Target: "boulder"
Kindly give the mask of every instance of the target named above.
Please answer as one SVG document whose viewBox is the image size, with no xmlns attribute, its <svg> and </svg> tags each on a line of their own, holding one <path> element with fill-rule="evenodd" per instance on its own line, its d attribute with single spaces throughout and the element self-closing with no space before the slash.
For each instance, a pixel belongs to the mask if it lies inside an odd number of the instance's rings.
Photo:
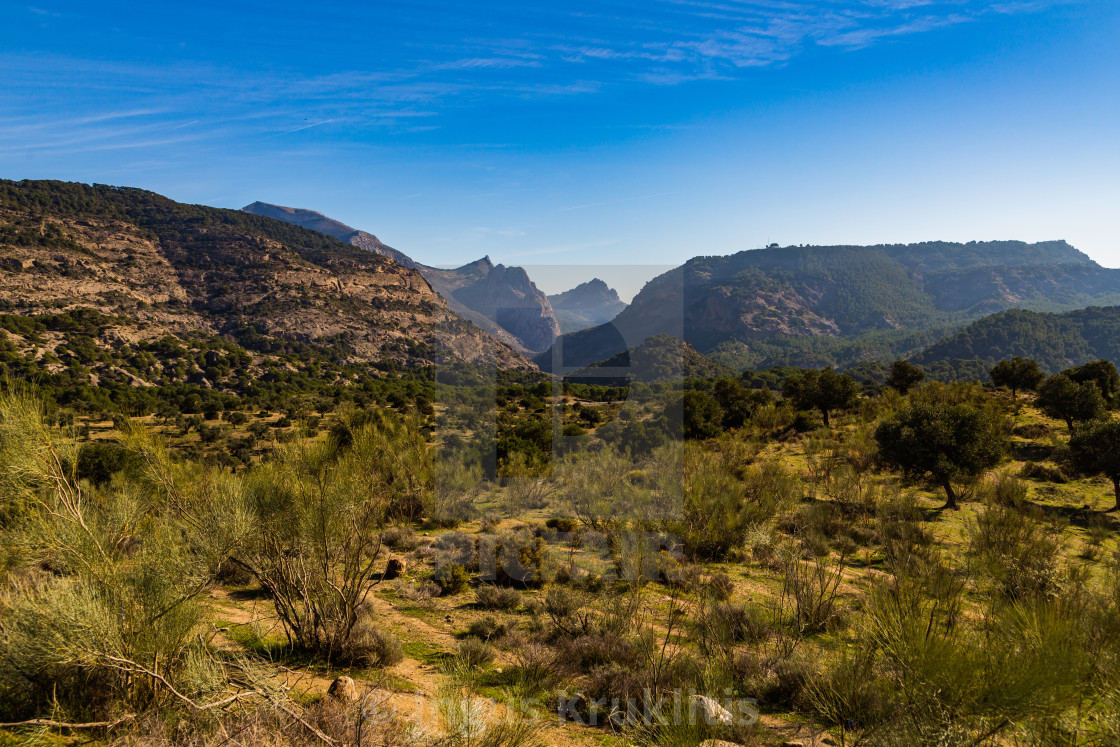
<svg viewBox="0 0 1120 747">
<path fill-rule="evenodd" d="M 359 696 L 357 687 L 353 679 L 348 676 L 340 676 L 333 681 L 328 690 L 328 694 L 340 701 L 345 702 L 352 702 L 357 700 Z"/>
<path fill-rule="evenodd" d="M 713 725 L 717 724 L 724 725 L 729 725 L 733 723 L 734 719 L 731 713 L 721 706 L 718 701 L 703 695 L 692 695 L 691 700 L 698 713 L 704 717 L 708 724 Z"/>
<path fill-rule="evenodd" d="M 403 576 L 406 572 L 406 563 L 404 559 L 393 557 L 388 560 L 383 576 L 383 580 L 392 580 Z"/>
</svg>

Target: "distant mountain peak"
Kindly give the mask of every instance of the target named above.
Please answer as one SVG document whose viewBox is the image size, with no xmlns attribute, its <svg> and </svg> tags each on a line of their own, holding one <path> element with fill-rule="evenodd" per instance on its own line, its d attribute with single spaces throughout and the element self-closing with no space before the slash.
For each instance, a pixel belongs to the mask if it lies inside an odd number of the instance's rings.
<svg viewBox="0 0 1120 747">
<path fill-rule="evenodd" d="M 594 278 L 567 291 L 548 297 L 564 333 L 572 332 L 606 323 L 614 319 L 627 305 L 619 299 L 617 292 L 600 279 Z"/>
<path fill-rule="evenodd" d="M 306 209 L 287 207 L 258 201 L 244 207 L 242 211 L 280 220 L 317 231 L 359 248 L 387 257 L 408 268 L 415 268 L 416 264 L 412 259 L 403 253 L 386 245 L 373 234 L 353 228 L 316 211 Z"/>
<path fill-rule="evenodd" d="M 320 232 L 346 242 L 349 236 L 357 232 L 355 229 L 316 211 L 273 204 L 260 201 L 256 201 L 242 208 L 242 211 L 255 214 L 278 219 Z"/>
</svg>

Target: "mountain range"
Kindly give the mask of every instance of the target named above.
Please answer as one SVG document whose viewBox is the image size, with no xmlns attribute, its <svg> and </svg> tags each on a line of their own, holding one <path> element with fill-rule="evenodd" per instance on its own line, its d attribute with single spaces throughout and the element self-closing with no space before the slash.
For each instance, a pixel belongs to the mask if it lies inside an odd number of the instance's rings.
<svg viewBox="0 0 1120 747">
<path fill-rule="evenodd" d="M 0 181 L 0 313 L 6 350 L 53 372 L 69 365 L 56 351 L 64 346 L 87 366 L 107 350 L 99 375 L 147 386 L 132 368 L 120 370 L 118 351 L 170 339 L 199 347 L 199 357 L 215 346 L 234 345 L 256 365 L 314 367 L 324 359 L 337 366 L 467 363 L 518 369 L 532 367 L 520 351 L 546 349 L 534 359 L 542 370 L 565 374 L 599 363 L 591 378 L 638 364 L 627 357 L 655 350 L 654 361 L 681 360 L 689 370 L 760 369 L 783 365 L 856 367 L 906 356 L 938 378 L 981 378 L 1001 358 L 1023 354 L 1052 372 L 1096 358 L 1120 359 L 1120 300 L 1120 271 L 1103 268 L 1065 242 L 930 243 L 906 245 L 771 248 L 692 260 L 650 281 L 628 307 L 598 279 L 548 298 L 521 268 L 495 265 L 486 257 L 453 270 L 421 265 L 375 238 L 317 213 L 256 203 L 242 212 L 186 204 L 140 189 L 41 181 Z M 610 318 L 609 322 L 554 337 L 559 331 Z"/>
<path fill-rule="evenodd" d="M 883 360 L 914 354 L 968 322 L 1010 308 L 1054 311 L 1120 303 L 1120 270 L 1105 269 L 1062 240 L 1030 244 L 1014 241 L 956 243 L 934 242 L 907 245 L 786 247 L 745 251 L 733 255 L 697 257 L 649 282 L 611 323 L 563 335 L 551 349 L 533 358 L 545 370 L 561 373 L 606 359 L 660 333 L 679 337 L 701 352 L 739 369 L 787 365 L 854 365 L 863 360 Z"/>
<path fill-rule="evenodd" d="M 257 355 L 307 344 L 349 363 L 395 362 L 402 365 L 466 362 L 506 368 L 531 368 L 519 352 L 458 317 L 415 269 L 318 232 L 245 212 L 181 204 L 146 190 L 48 181 L 0 182 L 0 313 L 27 316 L 79 312 L 111 317 L 115 323 L 101 326 L 90 344 L 106 349 L 169 337 L 183 340 L 202 334 L 230 339 Z"/>
<path fill-rule="evenodd" d="M 552 298 L 540 291 L 523 268 L 492 264 L 488 256 L 456 268 L 439 268 L 419 263 L 403 253 L 384 244 L 372 234 L 357 230 L 315 211 L 281 206 L 257 201 L 244 207 L 244 211 L 285 221 L 321 232 L 353 245 L 391 258 L 405 266 L 417 269 L 434 290 L 442 296 L 454 312 L 485 330 L 498 339 L 524 352 L 539 352 L 546 349 L 562 331 L 573 331 L 609 321 L 624 307 L 614 291 L 597 279 Z M 557 312 L 550 301 L 559 299 L 562 310 Z"/>
</svg>

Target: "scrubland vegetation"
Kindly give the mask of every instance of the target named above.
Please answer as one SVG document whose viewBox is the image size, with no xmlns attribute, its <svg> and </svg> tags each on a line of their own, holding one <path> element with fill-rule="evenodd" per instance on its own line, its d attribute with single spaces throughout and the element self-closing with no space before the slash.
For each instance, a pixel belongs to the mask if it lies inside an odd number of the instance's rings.
<svg viewBox="0 0 1120 747">
<path fill-rule="evenodd" d="M 90 438 L 90 417 L 10 382 L 0 398 L 0 527 L 3 556 L 0 620 L 0 739 L 64 744 L 697 745 L 711 738 L 736 744 L 999 745 L 1106 745 L 1120 743 L 1120 548 L 1117 544 L 1117 376 L 1110 363 L 1092 363 L 1047 379 L 1011 362 L 992 377 L 1007 388 L 925 382 L 913 366 L 895 365 L 887 387 L 861 386 L 831 370 L 622 387 L 522 378 L 430 380 L 382 387 L 362 402 L 351 396 L 309 412 L 320 391 L 292 397 L 285 438 L 261 438 L 242 460 L 219 456 L 261 404 L 232 397 L 222 408 L 231 431 L 205 449 L 193 446 L 171 419 L 120 415 Z"/>
</svg>

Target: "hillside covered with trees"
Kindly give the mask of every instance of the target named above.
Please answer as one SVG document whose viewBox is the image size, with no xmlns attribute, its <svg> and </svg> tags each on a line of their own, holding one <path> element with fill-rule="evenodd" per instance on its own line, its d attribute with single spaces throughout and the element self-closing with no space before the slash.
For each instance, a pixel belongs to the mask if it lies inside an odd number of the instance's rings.
<svg viewBox="0 0 1120 747">
<path fill-rule="evenodd" d="M 1006 241 L 959 244 L 935 242 L 907 245 L 762 248 L 726 256 L 698 257 L 650 281 L 613 322 L 562 337 L 564 371 L 603 360 L 655 334 L 671 334 L 737 368 L 766 368 L 778 365 L 853 365 L 868 359 L 890 360 L 915 353 L 963 323 L 1012 307 L 1054 311 L 1120 302 L 1120 271 L 1103 268 L 1063 241 L 1027 244 Z M 551 365 L 550 351 L 537 358 L 538 364 Z"/>
<path fill-rule="evenodd" d="M 1002 359 L 1019 356 L 1037 361 L 1043 371 L 1052 373 L 1096 359 L 1120 360 L 1120 307 L 1095 307 L 1062 313 L 1039 312 L 1017 309 L 991 315 L 969 325 L 953 335 L 932 345 L 912 358 L 913 362 L 926 368 L 943 378 L 984 379 L 984 373 Z"/>
</svg>

